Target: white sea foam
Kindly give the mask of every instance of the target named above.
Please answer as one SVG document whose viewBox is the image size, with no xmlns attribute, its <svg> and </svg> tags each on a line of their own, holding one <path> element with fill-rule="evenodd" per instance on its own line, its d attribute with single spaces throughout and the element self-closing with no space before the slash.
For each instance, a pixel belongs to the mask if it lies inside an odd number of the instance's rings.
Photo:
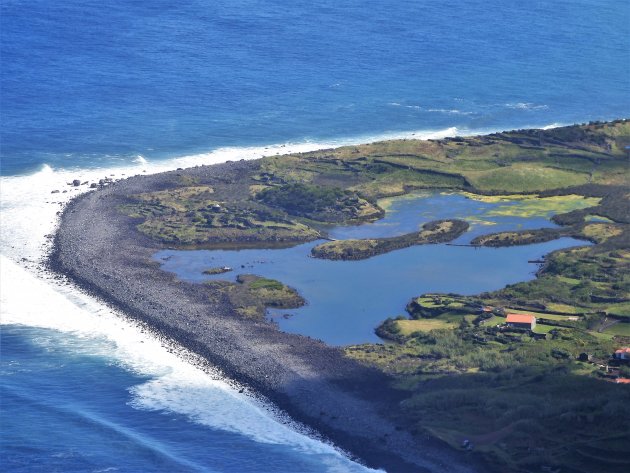
<svg viewBox="0 0 630 473">
<path fill-rule="evenodd" d="M 148 163 L 147 159 L 140 155 L 139 155 L 132 161 L 140 165 L 147 165 Z"/>
<path fill-rule="evenodd" d="M 441 108 L 437 109 L 427 109 L 428 112 L 436 113 L 440 113 L 454 115 L 472 115 L 475 113 L 473 112 L 464 111 L 457 109 L 446 109 Z"/>
<path fill-rule="evenodd" d="M 410 104 L 403 104 L 396 102 L 389 102 L 388 104 L 389 106 L 400 107 L 416 110 L 421 110 L 426 112 L 435 113 L 439 113 L 451 115 L 474 115 L 475 112 L 456 109 L 436 108 L 425 108 L 420 105 Z"/>
<path fill-rule="evenodd" d="M 520 110 L 526 110 L 530 111 L 535 110 L 546 110 L 550 107 L 544 104 L 536 104 L 528 102 L 518 102 L 516 103 L 507 103 L 504 105 L 508 108 Z"/>
<path fill-rule="evenodd" d="M 552 123 L 552 124 L 545 126 L 541 127 L 541 129 L 545 130 L 549 130 L 555 128 L 557 128 L 565 125 L 561 124 L 562 123 Z"/>
</svg>

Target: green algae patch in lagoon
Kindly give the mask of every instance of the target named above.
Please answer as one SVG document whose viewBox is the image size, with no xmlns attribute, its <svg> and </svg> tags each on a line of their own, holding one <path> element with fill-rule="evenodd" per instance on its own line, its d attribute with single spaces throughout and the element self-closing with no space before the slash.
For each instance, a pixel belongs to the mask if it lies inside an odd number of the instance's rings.
<svg viewBox="0 0 630 473">
<path fill-rule="evenodd" d="M 413 246 L 359 261 L 339 261 L 323 260 L 310 257 L 312 248 L 325 242 L 320 240 L 282 249 L 206 250 L 162 250 L 155 255 L 164 270 L 175 273 L 182 280 L 200 283 L 207 281 L 236 280 L 239 274 L 253 274 L 278 281 L 298 291 L 307 304 L 299 309 L 268 309 L 267 314 L 284 331 L 311 336 L 334 346 L 379 341 L 373 330 L 387 317 L 403 314 L 410 299 L 420 293 L 433 292 L 454 292 L 469 294 L 498 289 L 506 285 L 533 278 L 537 267 L 528 261 L 538 260 L 551 251 L 585 243 L 574 239 L 564 238 L 539 244 L 504 248 L 478 248 L 467 246 L 472 239 L 487 232 L 490 225 L 493 231 L 521 230 L 556 226 L 545 217 L 531 216 L 527 218 L 511 215 L 491 215 L 493 210 L 504 203 L 478 201 L 457 193 L 419 193 L 390 199 L 381 206 L 387 209 L 384 219 L 364 225 L 335 227 L 329 231 L 330 237 L 338 240 L 394 237 L 416 231 L 426 223 L 438 219 L 460 219 L 470 222 L 470 230 L 450 244 Z M 204 268 L 223 266 L 234 268 L 232 273 L 218 275 L 203 275 Z"/>
<path fill-rule="evenodd" d="M 417 245 L 433 244 L 449 242 L 457 238 L 469 229 L 469 224 L 461 220 L 439 220 L 423 224 L 421 231 L 403 235 L 385 238 L 376 238 L 341 240 L 335 240 L 318 245 L 311 250 L 312 257 L 333 260 L 360 260 L 397 250 Z"/>
</svg>

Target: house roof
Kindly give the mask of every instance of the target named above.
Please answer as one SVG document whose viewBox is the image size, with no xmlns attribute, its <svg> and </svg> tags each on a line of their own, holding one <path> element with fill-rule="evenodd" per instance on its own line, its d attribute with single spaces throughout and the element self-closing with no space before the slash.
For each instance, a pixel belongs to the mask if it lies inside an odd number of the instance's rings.
<svg viewBox="0 0 630 473">
<path fill-rule="evenodd" d="M 618 354 L 625 353 L 630 353 L 630 348 L 628 347 L 625 347 L 618 349 L 614 352 L 616 353 L 620 353 Z"/>
<path fill-rule="evenodd" d="M 530 324 L 534 322 L 535 322 L 535 317 L 533 315 L 523 314 L 507 314 L 506 322 L 509 323 L 523 323 Z"/>
<path fill-rule="evenodd" d="M 630 379 L 626 378 L 618 378 L 614 381 L 618 384 L 630 384 Z"/>
</svg>

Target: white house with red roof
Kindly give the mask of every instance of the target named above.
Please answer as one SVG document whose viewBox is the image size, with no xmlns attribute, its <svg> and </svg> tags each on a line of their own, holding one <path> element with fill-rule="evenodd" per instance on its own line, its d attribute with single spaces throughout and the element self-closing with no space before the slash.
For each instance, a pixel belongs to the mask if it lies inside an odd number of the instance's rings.
<svg viewBox="0 0 630 473">
<path fill-rule="evenodd" d="M 630 360 L 630 347 L 623 347 L 621 348 L 616 350 L 614 354 L 613 353 L 613 358 L 621 360 Z"/>
<path fill-rule="evenodd" d="M 506 319 L 506 323 L 508 327 L 533 330 L 536 326 L 536 320 L 535 316 L 528 314 L 507 314 Z"/>
</svg>

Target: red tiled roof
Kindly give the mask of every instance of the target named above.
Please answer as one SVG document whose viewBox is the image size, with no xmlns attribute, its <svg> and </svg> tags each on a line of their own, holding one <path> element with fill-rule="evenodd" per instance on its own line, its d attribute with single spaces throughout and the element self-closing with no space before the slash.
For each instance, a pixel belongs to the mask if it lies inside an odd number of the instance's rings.
<svg viewBox="0 0 630 473">
<path fill-rule="evenodd" d="M 630 379 L 626 378 L 618 378 L 614 381 L 618 384 L 630 384 Z"/>
<path fill-rule="evenodd" d="M 618 349 L 614 352 L 617 353 L 630 353 L 630 348 L 628 347 L 624 347 L 619 349 Z"/>
<path fill-rule="evenodd" d="M 509 323 L 525 323 L 530 324 L 534 322 L 535 322 L 535 317 L 533 315 L 523 314 L 507 314 L 506 322 Z"/>
</svg>

